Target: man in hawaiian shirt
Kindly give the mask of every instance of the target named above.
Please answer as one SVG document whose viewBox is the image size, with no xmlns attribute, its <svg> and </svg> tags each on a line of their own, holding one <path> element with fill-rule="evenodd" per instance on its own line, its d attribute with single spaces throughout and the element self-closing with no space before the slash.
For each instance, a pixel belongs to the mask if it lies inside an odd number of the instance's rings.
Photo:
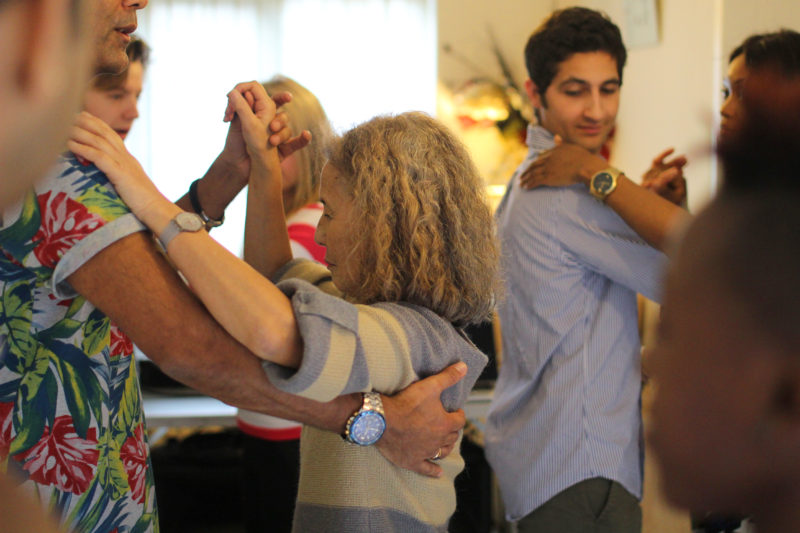
<svg viewBox="0 0 800 533">
<path fill-rule="evenodd" d="M 79 531 L 157 531 L 158 523 L 140 391 L 132 355 L 133 345 L 125 332 L 166 372 L 191 386 L 237 406 L 299 421 L 338 432 L 361 403 L 360 395 L 352 395 L 324 405 L 278 392 L 267 380 L 258 359 L 223 331 L 177 276 L 101 172 L 67 154 L 61 157 L 55 169 L 20 201 L 4 211 L 0 235 L 0 446 L 0 468 L 19 479 L 65 527 Z M 435 476 L 441 468 L 425 460 L 443 446 L 447 452 L 464 420 L 463 413 L 444 414 L 439 398 L 440 392 L 463 376 L 453 368 L 385 401 L 388 429 L 378 448 L 396 464 Z M 96 0 L 93 21 L 96 72 L 119 72 L 126 64 L 125 48 L 136 25 L 136 11 L 146 6 L 148 0 Z M 249 165 L 235 121 L 225 148 L 198 186 L 200 201 L 209 217 L 221 216 L 226 200 L 245 185 Z"/>
</svg>

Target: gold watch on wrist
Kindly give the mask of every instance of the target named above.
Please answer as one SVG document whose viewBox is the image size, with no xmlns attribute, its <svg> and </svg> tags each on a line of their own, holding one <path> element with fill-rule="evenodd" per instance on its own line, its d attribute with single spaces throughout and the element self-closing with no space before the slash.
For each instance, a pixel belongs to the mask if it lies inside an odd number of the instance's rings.
<svg viewBox="0 0 800 533">
<path fill-rule="evenodd" d="M 618 177 L 623 173 L 619 170 L 612 167 L 608 167 L 594 174 L 589 181 L 589 190 L 592 195 L 603 202 L 609 194 L 614 191 L 617 185 Z"/>
</svg>

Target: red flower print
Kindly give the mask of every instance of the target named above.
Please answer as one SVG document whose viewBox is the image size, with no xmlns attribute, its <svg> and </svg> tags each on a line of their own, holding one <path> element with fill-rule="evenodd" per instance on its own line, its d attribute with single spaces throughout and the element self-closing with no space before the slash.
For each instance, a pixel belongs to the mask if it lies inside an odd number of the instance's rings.
<svg viewBox="0 0 800 533">
<path fill-rule="evenodd" d="M 147 463 L 147 449 L 144 441 L 143 428 L 143 424 L 139 424 L 136 428 L 133 436 L 127 438 L 120 449 L 120 456 L 127 475 L 133 498 L 137 503 L 143 503 L 145 494 Z"/>
<path fill-rule="evenodd" d="M 52 190 L 37 197 L 42 218 L 42 224 L 33 240 L 38 243 L 33 251 L 41 265 L 50 268 L 54 268 L 61 256 L 85 236 L 91 233 L 104 224 L 104 220 L 100 217 L 89 212 L 85 206 L 68 197 L 66 193 L 60 192 L 51 198 Z"/>
<path fill-rule="evenodd" d="M 0 403 L 0 461 L 8 456 L 11 442 L 13 439 L 13 420 L 14 402 L 7 402 L 3 403 Z"/>
<path fill-rule="evenodd" d="M 65 415 L 56 418 L 53 428 L 46 428 L 40 441 L 31 449 L 15 457 L 24 463 L 23 468 L 30 473 L 30 479 L 40 484 L 57 486 L 61 490 L 80 495 L 87 490 L 96 470 L 99 454 L 97 446 L 96 428 L 90 428 L 87 436 L 89 440 L 82 439 L 76 434 L 71 416 Z"/>
<path fill-rule="evenodd" d="M 130 339 L 115 325 L 111 323 L 110 330 L 110 356 L 113 358 L 130 356 L 133 352 L 133 345 Z"/>
</svg>

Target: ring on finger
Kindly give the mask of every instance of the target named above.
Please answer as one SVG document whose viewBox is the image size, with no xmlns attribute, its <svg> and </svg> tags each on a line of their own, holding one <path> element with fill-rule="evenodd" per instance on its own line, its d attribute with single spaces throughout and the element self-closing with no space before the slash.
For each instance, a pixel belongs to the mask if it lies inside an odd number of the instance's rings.
<svg viewBox="0 0 800 533">
<path fill-rule="evenodd" d="M 438 448 L 436 454 L 429 459 L 432 461 L 436 461 L 441 459 L 442 457 L 442 447 Z"/>
</svg>

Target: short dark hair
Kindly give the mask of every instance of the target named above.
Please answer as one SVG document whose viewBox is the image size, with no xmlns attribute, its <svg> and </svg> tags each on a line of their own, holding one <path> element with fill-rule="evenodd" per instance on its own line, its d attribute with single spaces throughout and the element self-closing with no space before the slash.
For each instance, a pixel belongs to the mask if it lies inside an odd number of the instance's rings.
<svg viewBox="0 0 800 533">
<path fill-rule="evenodd" d="M 96 90 L 108 92 L 121 88 L 127 80 L 128 72 L 127 68 L 120 73 L 106 73 L 96 76 L 92 81 L 92 88 Z M 150 52 L 150 47 L 140 38 L 134 36 L 126 49 L 127 56 L 130 64 L 138 61 L 146 68 L 149 60 Z"/>
<path fill-rule="evenodd" d="M 525 50 L 525 60 L 530 79 L 535 83 L 540 94 L 544 93 L 558 71 L 558 65 L 576 53 L 601 51 L 606 52 L 616 60 L 618 75 L 621 83 L 623 70 L 627 56 L 619 28 L 604 13 L 581 7 L 573 7 L 554 12 L 537 28 L 528 40 Z"/>
<path fill-rule="evenodd" d="M 787 77 L 800 75 L 800 33 L 789 29 L 782 29 L 776 32 L 751 35 L 732 51 L 729 57 L 729 63 L 744 53 L 745 64 L 750 68 L 772 67 Z"/>
</svg>

